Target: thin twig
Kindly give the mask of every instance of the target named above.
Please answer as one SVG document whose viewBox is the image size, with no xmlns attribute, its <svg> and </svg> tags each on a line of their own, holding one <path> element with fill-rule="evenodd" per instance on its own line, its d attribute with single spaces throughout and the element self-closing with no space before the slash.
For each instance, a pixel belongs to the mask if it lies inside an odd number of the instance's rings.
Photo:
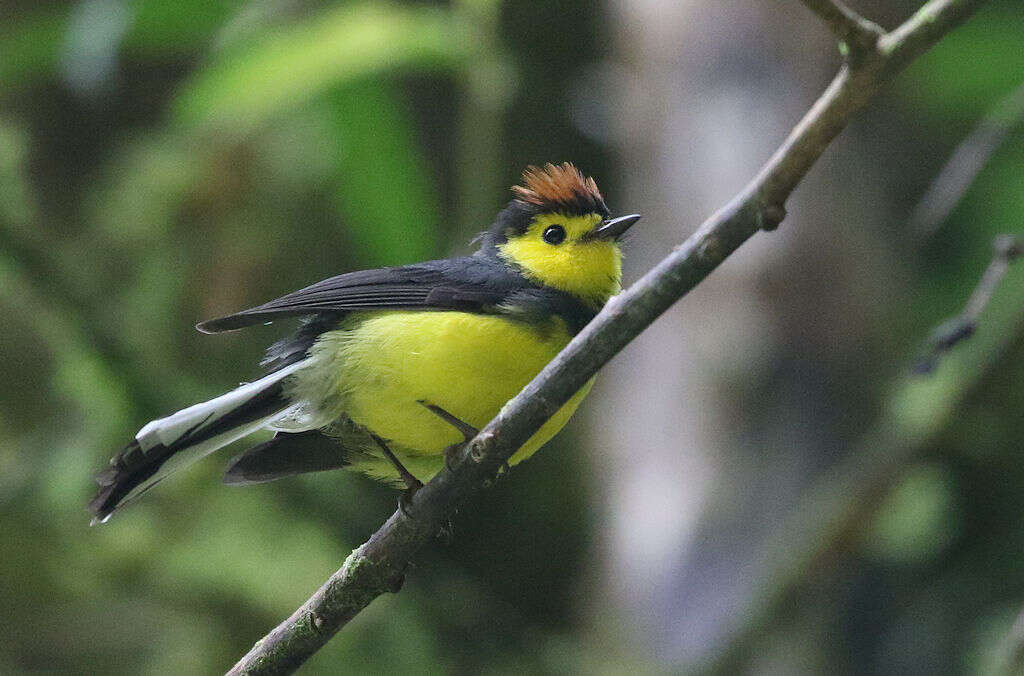
<svg viewBox="0 0 1024 676">
<path fill-rule="evenodd" d="M 873 50 L 884 32 L 878 25 L 862 17 L 839 0 L 801 0 L 805 5 L 822 19 L 840 42 L 856 52 L 861 52 Z"/>
<path fill-rule="evenodd" d="M 784 219 L 786 199 L 849 120 L 894 74 L 976 10 L 985 0 L 931 0 L 913 19 L 879 41 L 879 49 L 845 65 L 839 74 L 750 184 L 736 198 L 706 221 L 689 239 L 622 294 L 612 299 L 591 323 L 466 446 L 451 471 L 445 469 L 413 496 L 406 514 L 399 510 L 300 608 L 262 640 L 230 670 L 232 674 L 281 674 L 293 671 L 370 602 L 382 593 L 398 590 L 411 557 L 435 536 L 449 513 L 501 467 L 528 438 L 617 353 L 679 299 L 710 274 L 729 255 L 760 230 L 772 230 Z M 919 19 L 926 11 L 929 21 Z"/>
<path fill-rule="evenodd" d="M 909 233 L 917 243 L 925 243 L 936 233 L 966 193 L 981 171 L 1013 130 L 1024 122 L 1024 82 L 1019 87 L 1001 100 L 957 147 L 927 191 L 914 208 L 907 227 Z"/>
<path fill-rule="evenodd" d="M 688 670 L 706 676 L 729 676 L 739 673 L 773 632 L 785 632 L 785 619 L 793 617 L 802 593 L 840 560 L 841 553 L 859 544 L 859 536 L 893 486 L 905 475 L 906 470 L 930 448 L 956 417 L 956 412 L 970 405 L 986 388 L 988 382 L 1024 356 L 1024 314 L 1018 306 L 1002 314 L 998 328 L 955 380 L 904 378 L 893 393 L 876 424 L 857 441 L 838 464 L 809 491 L 788 522 L 784 524 L 758 568 L 764 572 L 758 575 L 750 599 L 740 615 L 738 625 L 709 662 Z"/>
<path fill-rule="evenodd" d="M 940 324 L 932 333 L 929 339 L 928 352 L 917 360 L 914 367 L 914 372 L 921 375 L 933 373 L 941 357 L 959 343 L 971 337 L 976 331 L 979 317 L 998 287 L 1010 264 L 1019 258 L 1024 252 L 1024 244 L 1013 235 L 1005 234 L 996 237 L 993 243 L 994 252 L 993 257 L 967 302 L 961 314 Z"/>
<path fill-rule="evenodd" d="M 956 2 L 929 0 L 914 15 L 879 40 L 879 49 L 888 60 L 887 66 L 890 71 L 903 69 L 910 62 L 922 54 L 939 41 L 952 28 L 966 20 L 978 9 L 980 2 Z"/>
</svg>

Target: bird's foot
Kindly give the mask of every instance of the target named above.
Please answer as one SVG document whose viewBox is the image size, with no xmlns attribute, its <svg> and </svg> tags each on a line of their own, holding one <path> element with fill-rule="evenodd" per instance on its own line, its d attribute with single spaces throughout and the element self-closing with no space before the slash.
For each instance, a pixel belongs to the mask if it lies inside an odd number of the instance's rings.
<svg viewBox="0 0 1024 676">
<path fill-rule="evenodd" d="M 488 478 L 483 481 L 483 486 L 486 488 L 491 488 L 495 486 L 506 478 L 510 471 L 510 467 L 508 461 L 503 461 L 493 478 Z"/>
<path fill-rule="evenodd" d="M 401 512 L 407 517 L 412 518 L 408 510 L 414 495 L 424 486 L 420 481 L 413 478 L 414 484 L 410 485 L 402 492 L 398 502 L 398 506 Z"/>
<path fill-rule="evenodd" d="M 444 463 L 446 468 L 450 471 L 454 471 L 455 467 L 455 463 L 459 456 L 459 452 L 465 447 L 465 442 L 454 444 L 444 449 Z"/>
</svg>

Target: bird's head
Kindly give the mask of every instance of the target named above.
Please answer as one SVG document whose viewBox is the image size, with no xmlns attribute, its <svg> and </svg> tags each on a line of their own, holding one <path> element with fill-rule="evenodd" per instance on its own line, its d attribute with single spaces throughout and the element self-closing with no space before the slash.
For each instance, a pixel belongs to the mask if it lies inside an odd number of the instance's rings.
<svg viewBox="0 0 1024 676">
<path fill-rule="evenodd" d="M 570 162 L 556 166 L 549 163 L 542 168 L 530 167 L 523 173 L 523 184 L 512 187 L 514 198 L 499 215 L 495 224 L 484 236 L 481 252 L 486 255 L 495 255 L 534 282 L 569 293 L 594 306 L 600 306 L 621 289 L 621 254 L 619 239 L 640 216 L 636 214 L 613 219 L 593 179 L 583 176 Z"/>
</svg>

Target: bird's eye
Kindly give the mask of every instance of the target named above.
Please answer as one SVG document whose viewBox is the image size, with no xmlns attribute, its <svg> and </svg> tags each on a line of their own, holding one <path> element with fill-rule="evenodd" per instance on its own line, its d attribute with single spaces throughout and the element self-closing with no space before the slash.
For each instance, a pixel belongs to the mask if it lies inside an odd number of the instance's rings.
<svg viewBox="0 0 1024 676">
<path fill-rule="evenodd" d="M 545 229 L 542 236 L 545 242 L 552 245 L 557 245 L 561 243 L 565 240 L 566 234 L 565 229 L 560 225 L 552 225 Z"/>
</svg>

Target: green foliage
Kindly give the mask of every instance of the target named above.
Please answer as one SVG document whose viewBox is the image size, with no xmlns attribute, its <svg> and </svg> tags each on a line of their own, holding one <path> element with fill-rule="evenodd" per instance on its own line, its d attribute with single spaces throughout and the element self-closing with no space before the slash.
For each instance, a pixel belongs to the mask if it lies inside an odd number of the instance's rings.
<svg viewBox="0 0 1024 676">
<path fill-rule="evenodd" d="M 921 466 L 913 469 L 888 498 L 875 516 L 875 523 L 866 533 L 866 550 L 875 556 L 894 563 L 912 564 L 937 556 L 956 539 L 958 526 L 953 503 L 954 490 L 949 472 L 938 466 Z"/>
<path fill-rule="evenodd" d="M 16 22 L 6 23 L 0 30 L 0 54 L 7 54 L 8 58 L 0 59 L 0 87 L 4 89 L 34 80 L 41 74 L 53 68 L 56 64 L 58 48 L 66 26 L 66 18 L 63 13 L 50 10 L 27 16 Z"/>
<path fill-rule="evenodd" d="M 385 84 L 369 80 L 342 86 L 327 96 L 334 145 L 328 147 L 336 166 L 336 186 L 334 195 L 339 211 L 350 224 L 362 258 L 375 266 L 427 259 L 442 254 L 447 247 L 442 244 L 438 218 L 441 208 L 436 185 L 429 178 L 426 161 L 414 136 L 410 116 Z M 380 128 L 389 129 L 387 134 L 375 133 Z"/>
<path fill-rule="evenodd" d="M 984 114 L 994 101 L 1020 84 L 1020 75 L 1024 70 L 1024 54 L 1015 40 L 1024 24 L 1019 7 L 1008 2 L 996 4 L 946 37 L 940 46 L 921 57 L 904 77 L 908 82 L 915 102 L 926 109 L 932 109 L 940 113 L 948 120 L 961 124 L 967 124 Z"/>
<path fill-rule="evenodd" d="M 186 123 L 214 125 L 222 132 L 248 129 L 283 109 L 300 105 L 319 93 L 366 75 L 418 70 L 450 69 L 469 56 L 469 36 L 459 29 L 448 13 L 431 9 L 408 9 L 368 4 L 335 8 L 283 30 L 236 41 L 195 77 L 176 106 L 176 112 Z"/>
<path fill-rule="evenodd" d="M 332 473 L 249 488 L 222 488 L 218 476 L 232 449 L 161 485 L 105 527 L 88 528 L 89 477 L 144 423 L 253 376 L 263 347 L 292 327 L 283 325 L 209 338 L 190 331 L 195 321 L 251 305 L 339 272 L 467 251 L 463 235 L 483 228 L 508 195 L 503 188 L 526 162 L 571 159 L 592 170 L 610 197 L 622 168 L 612 148 L 579 132 L 571 117 L 607 93 L 592 83 L 644 51 L 615 43 L 604 12 L 585 2 L 330 3 L 83 0 L 13 5 L 0 26 L 0 337 L 5 368 L 0 403 L 0 596 L 5 612 L 0 673 L 214 673 L 227 669 L 260 635 L 296 608 L 395 507 L 395 492 L 354 476 Z M 570 431 L 454 518 L 454 542 L 438 543 L 417 560 L 401 594 L 379 599 L 308 665 L 308 673 L 504 673 L 652 673 L 672 666 L 646 643 L 653 629 L 622 622 L 607 599 L 592 598 L 601 573 L 588 567 L 607 547 L 587 510 L 605 479 L 587 474 L 589 450 Z M 1020 569 L 1024 474 L 1019 461 L 1022 372 L 985 375 L 987 393 L 960 410 L 935 409 L 977 366 L 974 347 L 990 347 L 1004 338 L 1024 296 L 1024 276 L 1015 271 L 998 291 L 973 340 L 944 359 L 934 379 L 899 388 L 889 399 L 909 432 L 936 429 L 932 459 L 913 470 L 861 533 L 862 555 L 909 613 L 937 606 L 964 625 L 927 634 L 928 646 L 962 643 L 968 665 L 984 664 L 1012 619 L 1024 582 Z M 902 284 L 899 306 L 873 315 L 880 338 L 823 375 L 838 390 L 882 390 L 872 379 L 899 360 L 908 363 L 935 322 L 957 312 L 988 260 L 994 234 L 1021 229 L 1023 146 L 1019 130 L 996 155 L 951 218 L 920 255 L 892 255 Z M 955 34 L 902 77 L 900 123 L 921 118 L 921 135 L 939 144 L 931 163 L 914 161 L 907 180 L 923 185 L 962 131 L 1014 86 L 1024 71 L 1019 7 L 1005 0 Z M 728 372 L 766 387 L 754 404 L 733 391 L 733 406 L 747 422 L 800 413 L 799 424 L 815 428 L 833 412 L 803 412 L 773 386 L 781 358 L 759 339 L 764 355 L 738 359 Z M 80 14 L 97 4 L 128 17 L 114 44 L 98 44 L 115 64 L 78 90 L 63 72 L 95 35 Z M 822 639 L 811 629 L 787 639 L 817 654 L 847 654 L 844 631 Z M 890 607 L 873 615 L 872 636 L 899 636 L 905 617 Z M 856 618 L 858 599 L 820 602 L 811 613 Z M 667 221 L 668 207 L 651 203 L 635 207 L 663 217 L 651 230 L 672 229 L 671 247 L 689 225 Z M 676 190 L 674 174 L 649 184 L 645 196 Z M 761 436 L 751 435 L 747 458 L 769 457 Z M 635 92 L 637 102 L 665 105 L 658 92 Z M 629 139 L 655 151 L 672 139 Z M 647 461 L 644 449 L 607 449 Z M 636 234 L 636 251 L 657 248 Z M 802 366 L 821 356 L 799 354 Z"/>
</svg>

